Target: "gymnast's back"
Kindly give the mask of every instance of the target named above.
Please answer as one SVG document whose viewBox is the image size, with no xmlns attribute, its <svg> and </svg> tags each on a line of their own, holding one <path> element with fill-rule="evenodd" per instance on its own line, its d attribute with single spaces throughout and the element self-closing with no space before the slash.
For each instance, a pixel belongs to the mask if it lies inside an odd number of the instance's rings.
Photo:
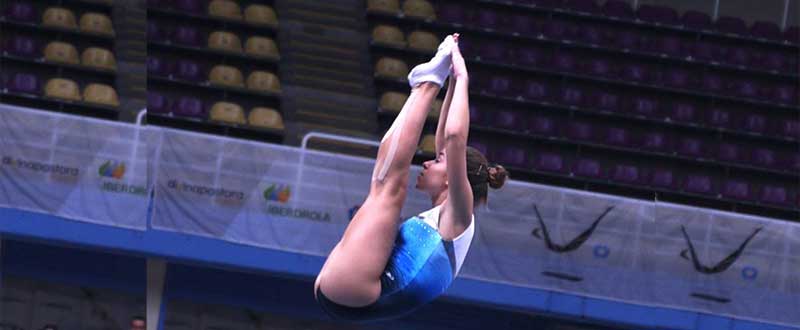
<svg viewBox="0 0 800 330">
<path fill-rule="evenodd" d="M 438 224 L 441 204 L 406 220 L 401 224 L 393 249 L 381 278 L 381 293 L 377 301 L 365 307 L 349 307 L 338 304 L 330 300 L 318 289 L 316 293 L 318 301 L 325 312 L 336 319 L 357 322 L 365 322 L 389 319 L 405 315 L 426 304 L 445 292 L 457 275 L 469 249 L 474 233 L 474 215 L 464 232 L 451 241 L 444 240 L 438 232 Z"/>
</svg>

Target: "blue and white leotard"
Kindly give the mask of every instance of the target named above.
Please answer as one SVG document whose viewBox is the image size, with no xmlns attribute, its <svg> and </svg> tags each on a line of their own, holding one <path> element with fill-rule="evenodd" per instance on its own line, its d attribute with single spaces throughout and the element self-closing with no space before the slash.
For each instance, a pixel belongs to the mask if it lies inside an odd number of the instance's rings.
<svg viewBox="0 0 800 330">
<path fill-rule="evenodd" d="M 321 291 L 317 290 L 317 300 L 325 311 L 334 318 L 358 322 L 382 320 L 403 316 L 428 303 L 446 291 L 460 270 L 474 235 L 474 215 L 465 231 L 452 241 L 444 241 L 438 231 L 439 216 L 441 204 L 407 220 L 401 224 L 393 250 L 381 279 L 381 293 L 379 299 L 371 305 L 356 308 L 340 305 L 326 298 Z"/>
</svg>

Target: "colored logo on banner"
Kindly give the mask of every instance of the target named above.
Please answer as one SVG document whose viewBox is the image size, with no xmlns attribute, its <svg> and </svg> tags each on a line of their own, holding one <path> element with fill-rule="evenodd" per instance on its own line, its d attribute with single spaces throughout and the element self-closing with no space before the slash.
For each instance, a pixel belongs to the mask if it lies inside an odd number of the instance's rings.
<svg viewBox="0 0 800 330">
<path fill-rule="evenodd" d="M 103 177 L 107 177 L 116 179 L 120 179 L 125 175 L 126 167 L 124 162 L 111 161 L 107 161 L 101 165 L 98 170 L 98 174 Z"/>
<path fill-rule="evenodd" d="M 264 191 L 263 195 L 265 200 L 270 201 L 276 201 L 282 203 L 286 203 L 290 198 L 291 190 L 289 185 L 280 185 L 272 184 Z"/>
</svg>

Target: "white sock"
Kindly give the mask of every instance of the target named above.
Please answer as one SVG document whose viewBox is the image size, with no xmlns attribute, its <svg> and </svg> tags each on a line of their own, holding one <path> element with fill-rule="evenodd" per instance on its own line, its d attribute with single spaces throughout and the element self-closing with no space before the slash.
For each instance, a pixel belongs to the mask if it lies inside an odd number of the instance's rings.
<svg viewBox="0 0 800 330">
<path fill-rule="evenodd" d="M 451 61 L 451 53 L 454 42 L 452 36 L 447 36 L 443 42 L 439 46 L 437 52 L 433 58 L 428 62 L 418 65 L 412 69 L 408 76 L 409 83 L 412 88 L 423 82 L 431 82 L 435 83 L 441 87 L 449 76 Z"/>
</svg>

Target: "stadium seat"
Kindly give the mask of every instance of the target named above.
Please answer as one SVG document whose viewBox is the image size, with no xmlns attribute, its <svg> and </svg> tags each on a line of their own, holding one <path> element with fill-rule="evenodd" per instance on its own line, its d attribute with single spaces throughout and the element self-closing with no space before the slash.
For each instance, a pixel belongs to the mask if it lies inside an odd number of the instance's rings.
<svg viewBox="0 0 800 330">
<path fill-rule="evenodd" d="M 750 162 L 755 165 L 768 168 L 775 167 L 773 166 L 778 165 L 776 153 L 772 150 L 760 147 L 752 149 L 751 153 Z"/>
<path fill-rule="evenodd" d="M 706 13 L 698 11 L 690 10 L 686 10 L 681 17 L 681 21 L 684 27 L 691 29 L 698 30 L 708 30 L 712 28 L 713 24 L 710 16 Z"/>
<path fill-rule="evenodd" d="M 744 157 L 743 155 L 744 151 L 742 146 L 741 148 L 738 143 L 722 142 L 718 145 L 717 155 L 716 153 L 716 159 L 725 162 L 741 162 Z"/>
<path fill-rule="evenodd" d="M 799 89 L 796 86 L 788 85 L 775 86 L 777 87 L 772 88 L 772 95 L 775 101 L 786 104 L 793 105 L 797 105 Z"/>
<path fill-rule="evenodd" d="M 743 180 L 733 179 L 728 179 L 724 184 L 721 193 L 722 196 L 730 199 L 741 200 L 749 201 L 754 199 L 752 188 L 749 182 Z"/>
<path fill-rule="evenodd" d="M 511 58 L 510 53 L 510 48 L 505 43 L 499 42 L 486 42 L 481 45 L 479 49 L 479 53 L 482 60 L 489 61 L 501 62 L 506 61 Z"/>
<path fill-rule="evenodd" d="M 778 134 L 783 136 L 789 138 L 800 140 L 800 120 L 789 120 L 783 119 L 776 122 L 778 129 Z"/>
<path fill-rule="evenodd" d="M 559 131 L 558 122 L 553 118 L 548 117 L 539 115 L 535 115 L 528 119 L 528 131 L 533 134 L 547 136 L 557 136 Z"/>
<path fill-rule="evenodd" d="M 555 54 L 552 60 L 552 65 L 553 69 L 560 71 L 567 72 L 574 72 L 577 68 L 577 60 L 575 56 L 569 53 L 564 52 L 560 52 Z"/>
<path fill-rule="evenodd" d="M 492 113 L 492 126 L 496 128 L 509 130 L 515 132 L 523 128 L 525 125 L 524 119 L 522 117 L 519 113 L 513 110 L 501 109 L 503 110 L 497 110 Z"/>
<path fill-rule="evenodd" d="M 552 172 L 558 172 L 563 173 L 567 171 L 567 166 L 566 161 L 563 156 L 559 154 L 548 152 L 544 152 L 535 154 L 535 161 L 534 165 L 537 170 L 547 171 Z"/>
<path fill-rule="evenodd" d="M 707 122 L 713 127 L 727 129 L 731 129 L 733 125 L 732 115 L 731 115 L 730 111 L 719 107 L 715 107 L 708 110 L 708 118 Z"/>
<path fill-rule="evenodd" d="M 785 171 L 796 173 L 800 173 L 800 152 L 795 152 L 788 154 L 785 161 L 784 164 Z"/>
<path fill-rule="evenodd" d="M 670 136 L 664 133 L 657 131 L 648 131 L 643 133 L 641 143 L 641 147 L 646 150 L 650 151 L 661 152 L 665 152 L 672 151 L 672 141 Z"/>
<path fill-rule="evenodd" d="M 170 113 L 170 107 L 169 100 L 161 94 L 153 91 L 147 91 L 147 109 L 148 113 Z"/>
<path fill-rule="evenodd" d="M 403 4 L 402 8 L 403 12 L 406 16 L 411 17 L 422 19 L 436 19 L 436 14 L 433 5 L 429 2 L 425 0 L 406 0 Z"/>
<path fill-rule="evenodd" d="M 526 152 L 524 148 L 520 146 L 514 145 L 500 145 L 494 153 L 493 157 L 494 156 L 498 163 L 505 164 L 512 166 L 522 167 L 526 165 L 527 158 L 526 157 Z"/>
<path fill-rule="evenodd" d="M 36 11 L 32 3 L 25 1 L 16 1 L 8 4 L 4 9 L 4 14 L 7 19 L 24 23 L 34 23 L 37 19 L 36 15 Z"/>
<path fill-rule="evenodd" d="M 607 174 L 605 169 L 600 161 L 594 159 L 586 158 L 581 158 L 576 161 L 572 171 L 575 175 L 588 178 L 595 179 L 603 179 L 607 178 Z"/>
<path fill-rule="evenodd" d="M 741 47 L 732 47 L 727 50 L 728 55 L 725 60 L 726 63 L 737 66 L 744 66 L 749 65 L 751 59 L 751 55 L 754 54 L 755 50 L 749 47 L 743 46 Z"/>
<path fill-rule="evenodd" d="M 476 149 L 482 153 L 483 154 L 488 156 L 489 154 L 489 150 L 487 145 L 484 141 L 475 139 L 476 138 L 471 138 L 468 142 L 468 146 L 469 146 Z"/>
<path fill-rule="evenodd" d="M 108 85 L 95 83 L 91 83 L 84 88 L 83 99 L 85 102 L 98 104 L 115 107 L 119 106 L 119 99 L 117 93 L 114 88 Z"/>
<path fill-rule="evenodd" d="M 683 188 L 687 192 L 701 194 L 712 195 L 717 195 L 716 179 L 710 175 L 702 174 L 688 174 L 686 177 Z"/>
<path fill-rule="evenodd" d="M 487 92 L 501 97 L 510 97 L 514 96 L 512 89 L 514 85 L 512 77 L 505 75 L 494 75 L 489 79 L 489 83 L 487 87 Z"/>
<path fill-rule="evenodd" d="M 63 63 L 72 64 L 76 65 L 80 63 L 78 56 L 78 52 L 76 48 L 71 44 L 64 42 L 57 41 L 53 41 L 48 43 L 44 51 L 44 56 L 45 60 L 52 62 L 56 62 Z"/>
<path fill-rule="evenodd" d="M 82 15 L 79 22 L 80 28 L 81 31 L 93 33 L 97 34 L 108 35 L 112 36 L 115 34 L 112 22 L 110 18 L 106 14 L 91 12 L 89 12 Z"/>
<path fill-rule="evenodd" d="M 18 35 L 13 35 L 8 39 L 6 39 L 4 48 L 10 53 L 14 55 L 25 57 L 38 57 L 39 47 L 37 41 L 34 39 L 26 36 Z"/>
<path fill-rule="evenodd" d="M 616 71 L 613 64 L 609 61 L 605 59 L 601 58 L 589 58 L 584 64 L 584 72 L 594 76 L 607 77 L 612 78 L 616 76 Z"/>
<path fill-rule="evenodd" d="M 382 57 L 377 61 L 375 68 L 375 75 L 381 77 L 385 77 L 394 79 L 403 80 L 407 79 L 409 71 L 408 67 L 406 63 L 399 59 L 387 57 Z"/>
<path fill-rule="evenodd" d="M 174 6 L 177 11 L 179 11 L 191 14 L 202 14 L 204 10 L 203 5 L 200 0 L 174 0 Z"/>
<path fill-rule="evenodd" d="M 279 23 L 278 18 L 273 8 L 269 6 L 265 5 L 257 4 L 250 4 L 244 11 L 244 20 L 250 24 L 261 25 L 266 25 L 277 26 Z"/>
<path fill-rule="evenodd" d="M 372 12 L 379 12 L 391 14 L 400 14 L 400 7 L 399 0 L 368 0 L 367 5 L 367 11 Z"/>
<path fill-rule="evenodd" d="M 702 61 L 717 61 L 719 58 L 719 54 L 720 49 L 710 42 L 703 41 L 697 41 L 687 42 L 683 43 L 683 54 L 688 57 Z"/>
<path fill-rule="evenodd" d="M 643 95 L 634 95 L 629 99 L 628 112 L 636 115 L 645 117 L 652 118 L 656 117 L 659 113 L 659 102 L 654 98 L 649 96 Z"/>
<path fill-rule="evenodd" d="M 238 35 L 230 32 L 224 31 L 214 31 L 209 35 L 208 42 L 208 48 L 224 51 L 228 52 L 239 53 L 243 50 L 241 41 Z"/>
<path fill-rule="evenodd" d="M 535 35 L 536 29 L 536 24 L 534 20 L 530 15 L 523 13 L 515 13 L 507 16 L 504 20 L 506 22 L 501 22 L 500 27 L 502 30 L 508 33 L 515 33 L 520 35 L 531 36 Z"/>
<path fill-rule="evenodd" d="M 571 121 L 568 123 L 566 135 L 569 139 L 581 141 L 595 142 L 595 138 L 596 136 L 593 125 L 587 122 L 575 121 Z"/>
<path fill-rule="evenodd" d="M 429 52 L 436 52 L 440 41 L 438 37 L 431 32 L 423 31 L 414 31 L 409 34 L 408 39 L 408 48 Z"/>
<path fill-rule="evenodd" d="M 524 87 L 522 95 L 524 98 L 529 100 L 546 101 L 549 97 L 549 86 L 544 82 L 537 80 L 530 79 L 526 81 Z"/>
<path fill-rule="evenodd" d="M 208 16 L 216 17 L 233 20 L 242 20 L 242 12 L 240 6 L 236 2 L 229 0 L 211 0 L 208 5 Z"/>
<path fill-rule="evenodd" d="M 723 79 L 718 74 L 707 72 L 702 75 L 701 80 L 701 89 L 708 92 L 719 94 L 724 91 Z"/>
<path fill-rule="evenodd" d="M 379 103 L 380 111 L 386 111 L 391 112 L 398 113 L 400 112 L 408 97 L 408 95 L 403 93 L 395 92 L 384 92 L 381 96 Z"/>
<path fill-rule="evenodd" d="M 670 189 L 674 190 L 678 188 L 679 182 L 678 174 L 669 168 L 653 168 L 649 176 L 649 182 L 651 186 L 664 189 Z"/>
<path fill-rule="evenodd" d="M 719 17 L 715 23 L 715 27 L 717 31 L 724 33 L 731 34 L 743 35 L 748 35 L 748 32 L 746 24 L 744 20 L 738 17 L 722 16 L 724 17 Z"/>
<path fill-rule="evenodd" d="M 767 120 L 766 116 L 756 113 L 747 113 L 744 117 L 741 128 L 745 131 L 753 133 L 764 134 L 768 132 Z"/>
<path fill-rule="evenodd" d="M 613 91 L 608 91 L 605 89 L 597 90 L 591 93 L 590 98 L 591 103 L 594 108 L 607 111 L 618 111 L 620 108 L 621 96 Z"/>
<path fill-rule="evenodd" d="M 731 87 L 732 87 L 730 91 L 733 95 L 745 98 L 757 98 L 761 89 L 759 85 L 756 81 L 747 79 L 736 79 L 731 83 Z"/>
<path fill-rule="evenodd" d="M 607 16 L 626 19 L 630 19 L 634 18 L 634 11 L 629 2 L 621 0 L 609 0 L 605 2 L 602 8 L 602 12 Z"/>
<path fill-rule="evenodd" d="M 575 40 L 578 35 L 579 29 L 576 25 L 570 22 L 557 20 L 549 20 L 544 23 L 542 27 L 542 31 L 545 36 L 550 39 L 557 40 Z"/>
<path fill-rule="evenodd" d="M 176 62 L 176 65 L 174 73 L 177 78 L 187 80 L 193 82 L 200 82 L 205 80 L 205 76 L 202 71 L 200 64 L 192 60 L 188 59 L 181 59 Z"/>
<path fill-rule="evenodd" d="M 179 26 L 174 29 L 174 33 L 172 35 L 172 41 L 179 44 L 186 45 L 184 46 L 198 47 L 202 45 L 202 39 L 199 32 L 196 28 L 189 26 Z"/>
<path fill-rule="evenodd" d="M 786 69 L 791 69 L 792 65 L 790 64 L 791 60 L 791 56 L 787 56 L 784 52 L 776 51 L 765 51 L 761 57 L 757 58 L 751 58 L 748 64 L 752 67 L 763 68 L 761 69 L 779 71 Z"/>
<path fill-rule="evenodd" d="M 481 126 L 485 125 L 488 120 L 488 116 L 484 115 L 483 111 L 481 109 L 482 106 L 472 102 L 469 106 L 470 120 L 471 125 L 477 125 Z"/>
<path fill-rule="evenodd" d="M 548 59 L 544 50 L 540 48 L 536 47 L 520 47 L 516 49 L 515 56 L 510 58 L 510 60 L 515 61 L 515 64 L 522 66 L 541 67 L 546 65 Z"/>
<path fill-rule="evenodd" d="M 73 12 L 67 8 L 57 7 L 48 7 L 43 14 L 42 23 L 43 26 L 53 27 L 67 29 L 73 29 L 77 28 L 76 18 Z"/>
<path fill-rule="evenodd" d="M 621 77 L 625 80 L 630 82 L 645 83 L 649 83 L 651 79 L 651 73 L 648 67 L 642 64 L 636 63 L 628 63 L 622 66 Z"/>
<path fill-rule="evenodd" d="M 89 47 L 83 50 L 81 57 L 81 62 L 83 65 L 100 69 L 112 70 L 116 70 L 116 63 L 114 55 L 111 51 L 103 48 L 93 47 Z"/>
<path fill-rule="evenodd" d="M 698 113 L 698 109 L 696 104 L 692 102 L 681 100 L 677 100 L 671 103 L 671 113 L 669 117 L 673 121 L 686 123 L 693 124 L 697 124 Z"/>
<path fill-rule="evenodd" d="M 645 5 L 640 5 L 637 11 L 637 17 L 641 20 L 648 22 L 661 24 L 674 25 L 678 23 L 678 14 L 676 10 L 672 8 L 663 6 L 654 5 L 650 5 L 644 4 Z"/>
<path fill-rule="evenodd" d="M 45 85 L 44 93 L 46 97 L 54 98 L 72 101 L 81 101 L 81 97 L 80 90 L 77 83 L 71 79 L 61 78 L 51 78 Z"/>
<path fill-rule="evenodd" d="M 501 22 L 501 18 L 498 13 L 492 10 L 488 9 L 482 9 L 484 10 L 479 10 L 474 13 L 473 24 L 477 27 L 483 29 L 496 29 L 500 27 Z"/>
<path fill-rule="evenodd" d="M 453 2 L 446 2 L 448 3 L 443 3 L 438 6 L 437 17 L 439 22 L 451 24 L 463 24 L 467 23 L 468 15 L 466 7 L 461 4 Z"/>
<path fill-rule="evenodd" d="M 642 38 L 640 34 L 633 31 L 625 30 L 618 30 L 614 32 L 608 32 L 609 38 L 612 42 L 614 46 L 621 49 L 638 50 L 641 46 L 641 42 Z"/>
<path fill-rule="evenodd" d="M 217 121 L 236 124 L 246 124 L 246 121 L 242 107 L 240 105 L 230 102 L 226 102 L 220 101 L 212 105 L 210 112 L 210 120 Z"/>
<path fill-rule="evenodd" d="M 431 134 L 425 134 L 421 140 L 419 148 L 422 152 L 430 154 L 434 154 L 436 153 L 435 144 L 435 135 Z"/>
<path fill-rule="evenodd" d="M 630 184 L 641 184 L 644 182 L 644 178 L 643 174 L 641 170 L 638 166 L 634 165 L 626 164 L 615 164 L 611 170 L 611 176 L 612 180 L 619 182 Z"/>
<path fill-rule="evenodd" d="M 372 31 L 372 40 L 377 43 L 385 44 L 393 46 L 402 48 L 406 47 L 406 42 L 405 37 L 403 33 L 399 28 L 395 26 L 385 25 L 377 25 Z"/>
<path fill-rule="evenodd" d="M 203 118 L 207 116 L 205 116 L 205 110 L 204 106 L 203 101 L 197 98 L 193 97 L 186 96 L 182 96 L 177 99 L 173 106 L 173 112 L 177 115 L 189 117 Z"/>
<path fill-rule="evenodd" d="M 661 55 L 671 56 L 676 57 L 681 55 L 682 51 L 682 41 L 680 37 L 674 36 L 665 36 L 661 37 L 655 37 L 651 39 L 649 47 L 650 51 L 654 52 Z"/>
<path fill-rule="evenodd" d="M 559 102 L 562 104 L 570 106 L 584 106 L 584 90 L 577 86 L 572 85 L 568 85 L 561 88 Z"/>
<path fill-rule="evenodd" d="M 276 59 L 279 59 L 280 57 L 279 49 L 273 39 L 266 37 L 256 36 L 252 36 L 247 39 L 245 46 L 245 53 L 251 56 L 260 57 L 264 57 Z"/>
<path fill-rule="evenodd" d="M 225 86 L 240 87 L 244 87 L 244 79 L 241 71 L 237 68 L 232 66 L 224 65 L 215 65 L 212 69 L 209 74 L 209 82 L 212 84 Z"/>
<path fill-rule="evenodd" d="M 678 68 L 673 68 L 671 69 L 667 69 L 663 74 L 663 81 L 664 85 L 669 87 L 681 89 L 693 89 L 695 86 L 695 79 L 692 74 L 692 71 Z"/>
<path fill-rule="evenodd" d="M 632 138 L 631 136 L 631 132 L 627 129 L 619 127 L 608 127 L 606 130 L 606 134 L 604 142 L 605 144 L 626 147 L 630 147 Z"/>
<path fill-rule="evenodd" d="M 269 128 L 271 129 L 284 130 L 284 125 L 282 117 L 278 111 L 274 109 L 270 108 L 260 107 L 256 107 L 250 110 L 248 117 L 248 124 L 255 127 Z"/>
<path fill-rule="evenodd" d="M 147 20 L 147 37 L 148 41 L 162 42 L 168 39 L 168 33 L 162 27 L 159 23 L 154 20 Z"/>
<path fill-rule="evenodd" d="M 147 71 L 149 75 L 165 77 L 169 76 L 171 72 L 167 64 L 167 60 L 159 57 L 153 56 L 147 56 Z"/>
<path fill-rule="evenodd" d="M 761 38 L 771 40 L 780 41 L 782 38 L 780 27 L 776 23 L 772 22 L 764 21 L 757 21 L 753 23 L 750 29 L 750 35 L 757 38 Z"/>
<path fill-rule="evenodd" d="M 247 88 L 258 91 L 266 92 L 281 93 L 281 87 L 279 78 L 274 73 L 263 71 L 252 71 L 248 76 L 246 83 Z"/>
<path fill-rule="evenodd" d="M 760 201 L 765 203 L 779 205 L 785 205 L 791 203 L 789 198 L 787 189 L 785 187 L 776 185 L 766 184 L 761 187 Z"/>
<path fill-rule="evenodd" d="M 680 155 L 691 157 L 699 157 L 701 158 L 706 156 L 706 147 L 707 142 L 701 139 L 692 137 L 683 136 L 678 139 L 677 152 Z"/>
<path fill-rule="evenodd" d="M 33 74 L 23 73 L 17 73 L 10 79 L 8 89 L 14 92 L 24 93 L 31 94 L 39 94 L 40 90 L 40 84 L 39 80 L 37 76 Z"/>
</svg>

